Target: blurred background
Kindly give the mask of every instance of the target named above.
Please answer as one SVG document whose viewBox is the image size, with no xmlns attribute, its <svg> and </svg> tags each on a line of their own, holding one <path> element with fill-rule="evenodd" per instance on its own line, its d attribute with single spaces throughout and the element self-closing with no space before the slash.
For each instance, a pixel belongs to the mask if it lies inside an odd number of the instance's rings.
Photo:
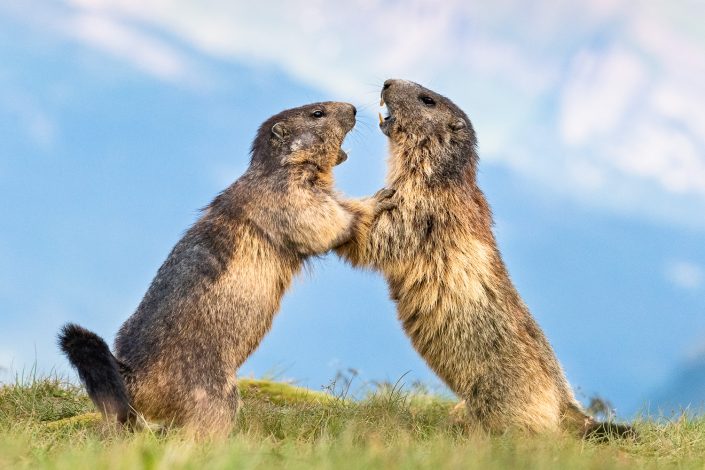
<svg viewBox="0 0 705 470">
<path fill-rule="evenodd" d="M 250 142 L 260 122 L 280 110 L 318 100 L 351 101 L 361 110 L 356 130 L 345 143 L 351 158 L 335 171 L 339 187 L 352 197 L 372 193 L 384 183 L 386 142 L 377 127 L 379 90 L 386 77 L 412 79 L 450 97 L 468 113 L 480 137 L 480 182 L 494 210 L 498 241 L 515 283 L 551 341 L 582 401 L 598 394 L 613 403 L 619 415 L 700 408 L 705 400 L 705 78 L 705 5 L 695 1 L 547 1 L 444 2 L 375 0 L 258 2 L 161 0 L 3 0 L 0 6 L 0 377 L 5 381 L 32 370 L 70 374 L 67 362 L 58 354 L 54 337 L 64 321 L 75 321 L 112 340 L 120 324 L 133 312 L 162 261 L 204 205 L 246 169 Z M 240 374 L 269 375 L 314 388 L 325 386 L 339 374 L 357 375 L 353 385 L 381 381 L 440 383 L 410 346 L 380 275 L 353 270 L 331 255 L 316 262 L 287 295 L 272 330 Z"/>
</svg>

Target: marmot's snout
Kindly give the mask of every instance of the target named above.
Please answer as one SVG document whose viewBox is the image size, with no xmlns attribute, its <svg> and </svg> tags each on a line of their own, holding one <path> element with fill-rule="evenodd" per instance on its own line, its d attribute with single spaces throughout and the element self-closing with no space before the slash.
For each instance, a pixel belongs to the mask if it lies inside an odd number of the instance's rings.
<svg viewBox="0 0 705 470">
<path fill-rule="evenodd" d="M 340 111 L 339 109 L 341 123 L 344 129 L 344 135 L 346 135 L 353 129 L 356 124 L 356 118 L 357 110 L 355 106 L 349 103 L 339 103 Z M 347 160 L 348 156 L 344 150 L 340 149 L 338 151 L 338 156 L 335 165 L 338 165 Z"/>
<path fill-rule="evenodd" d="M 405 110 L 409 107 L 408 103 L 416 93 L 415 90 L 421 87 L 414 82 L 398 79 L 389 79 L 384 82 L 381 93 L 380 106 L 384 109 L 379 114 L 379 126 L 383 133 L 389 137 L 391 129 L 397 120 L 397 113 Z"/>
<path fill-rule="evenodd" d="M 342 103 L 337 103 L 333 106 L 335 115 L 338 120 L 342 126 L 345 134 L 351 131 L 354 127 L 356 123 L 356 117 L 357 111 L 355 106 L 349 103 Z"/>
</svg>

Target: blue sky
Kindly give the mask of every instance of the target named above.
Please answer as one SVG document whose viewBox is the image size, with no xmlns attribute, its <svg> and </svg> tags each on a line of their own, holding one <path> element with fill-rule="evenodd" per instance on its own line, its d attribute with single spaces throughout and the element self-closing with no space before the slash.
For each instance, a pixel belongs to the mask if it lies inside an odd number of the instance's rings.
<svg viewBox="0 0 705 470">
<path fill-rule="evenodd" d="M 136 306 L 161 262 L 204 204 L 245 170 L 249 144 L 259 123 L 281 109 L 323 99 L 347 100 L 362 110 L 357 128 L 346 142 L 351 158 L 336 171 L 339 188 L 355 197 L 374 192 L 384 181 L 386 143 L 376 125 L 379 86 L 388 77 L 411 78 L 448 95 L 467 111 L 480 136 L 481 183 L 495 211 L 497 238 L 515 283 L 546 332 L 580 397 L 603 394 L 625 415 L 640 409 L 686 363 L 705 349 L 705 84 L 705 33 L 701 29 L 705 11 L 694 3 L 615 2 L 536 2 L 530 12 L 508 0 L 491 6 L 470 2 L 403 2 L 353 1 L 331 7 L 325 2 L 148 2 L 128 0 L 8 1 L 0 5 L 0 350 L 0 374 L 7 378 L 36 362 L 41 370 L 69 371 L 55 347 L 55 333 L 64 321 L 77 321 L 110 339 Z M 438 383 L 401 332 L 383 282 L 377 274 L 352 270 L 329 255 L 294 283 L 270 334 L 240 373 L 258 375 L 270 373 L 319 389 L 348 366 L 360 370 L 359 382 L 398 379 Z"/>
</svg>

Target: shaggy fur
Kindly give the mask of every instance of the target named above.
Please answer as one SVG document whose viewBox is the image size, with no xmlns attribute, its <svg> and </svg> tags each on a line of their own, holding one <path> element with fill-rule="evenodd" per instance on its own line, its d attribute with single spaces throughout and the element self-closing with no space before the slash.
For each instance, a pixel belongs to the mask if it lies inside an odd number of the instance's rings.
<svg viewBox="0 0 705 470">
<path fill-rule="evenodd" d="M 231 429 L 239 404 L 239 396 L 235 378 L 235 371 L 256 348 L 270 327 L 283 295 L 308 257 L 323 253 L 345 241 L 356 231 L 357 219 L 374 217 L 374 198 L 350 207 L 333 192 L 332 168 L 347 157 L 339 148 L 345 136 L 355 124 L 355 107 L 345 103 L 325 102 L 284 111 L 263 123 L 252 146 L 250 166 L 242 176 L 208 205 L 199 219 L 176 245 L 160 268 L 135 313 L 123 324 L 116 338 L 114 359 L 100 337 L 70 324 L 61 333 L 60 344 L 87 387 L 89 394 L 98 408 L 122 421 L 133 419 L 137 413 L 152 421 L 185 426 L 196 434 L 225 434 Z M 131 416 L 124 416 L 129 407 Z"/>
<path fill-rule="evenodd" d="M 87 392 L 104 415 L 121 423 L 127 422 L 131 412 L 129 405 L 129 399 L 119 364 L 111 352 L 104 340 L 95 334 L 75 324 L 67 324 L 62 329 L 59 336 L 59 343 L 60 347 L 78 371 L 80 380 L 86 385 Z"/>
<path fill-rule="evenodd" d="M 581 435 L 612 430 L 621 435 L 628 429 L 598 424 L 582 411 L 547 340 L 514 287 L 500 255 L 492 230 L 493 223 L 489 206 L 476 181 L 478 159 L 475 132 L 466 114 L 448 99 L 415 83 L 399 80 L 387 80 L 382 91 L 382 99 L 390 113 L 379 125 L 389 138 L 390 153 L 386 186 L 397 193 L 389 201 L 395 206 L 372 219 L 366 218 L 358 235 L 337 249 L 338 253 L 355 266 L 375 268 L 385 276 L 401 322 L 413 345 L 429 365 L 466 404 L 468 418 L 473 429 L 499 434 L 513 428 L 536 433 L 566 429 Z"/>
</svg>

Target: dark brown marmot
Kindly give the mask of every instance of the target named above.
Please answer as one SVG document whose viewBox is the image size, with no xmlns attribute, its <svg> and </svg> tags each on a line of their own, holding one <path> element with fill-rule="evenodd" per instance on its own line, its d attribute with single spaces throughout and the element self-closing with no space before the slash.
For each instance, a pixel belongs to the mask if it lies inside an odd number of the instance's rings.
<svg viewBox="0 0 705 470">
<path fill-rule="evenodd" d="M 122 325 L 115 342 L 115 356 L 100 337 L 76 325 L 66 325 L 60 334 L 60 346 L 78 372 L 93 402 L 107 417 L 123 422 L 134 422 L 139 415 L 150 421 L 181 425 L 196 435 L 224 435 L 231 429 L 240 403 L 235 372 L 268 332 L 285 291 L 308 257 L 323 253 L 349 239 L 361 217 L 369 220 L 374 209 L 374 197 L 350 210 L 333 190 L 332 168 L 346 158 L 339 146 L 355 124 L 355 107 L 346 103 L 324 102 L 287 110 L 264 121 L 252 146 L 250 167 L 237 181 L 216 197 L 172 250 L 134 314 Z"/>
</svg>

